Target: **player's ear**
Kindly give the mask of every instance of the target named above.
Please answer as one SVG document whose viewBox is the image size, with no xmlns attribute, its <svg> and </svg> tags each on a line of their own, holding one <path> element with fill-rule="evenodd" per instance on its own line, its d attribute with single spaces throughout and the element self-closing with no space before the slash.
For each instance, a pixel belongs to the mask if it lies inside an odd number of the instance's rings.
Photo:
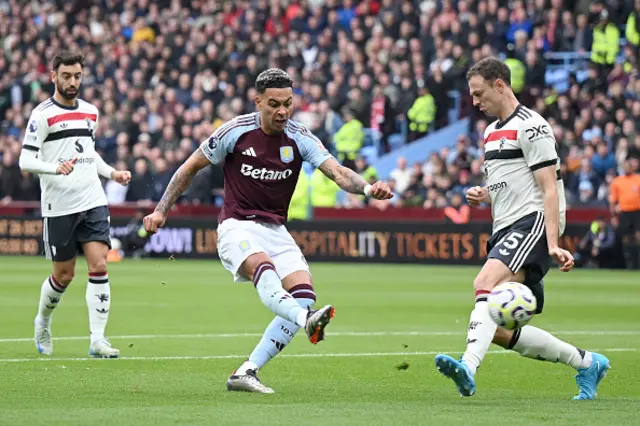
<svg viewBox="0 0 640 426">
<path fill-rule="evenodd" d="M 53 70 L 50 71 L 51 82 L 55 83 L 56 72 Z"/>
<path fill-rule="evenodd" d="M 262 98 L 260 94 L 256 94 L 255 99 L 255 104 L 258 109 L 260 108 Z"/>
</svg>

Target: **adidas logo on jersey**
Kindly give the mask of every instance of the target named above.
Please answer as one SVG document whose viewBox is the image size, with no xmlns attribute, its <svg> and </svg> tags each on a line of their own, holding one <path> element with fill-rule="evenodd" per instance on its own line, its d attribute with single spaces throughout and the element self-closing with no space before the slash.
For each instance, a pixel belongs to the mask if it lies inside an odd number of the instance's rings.
<svg viewBox="0 0 640 426">
<path fill-rule="evenodd" d="M 254 157 L 257 157 L 256 153 L 253 147 L 251 147 L 242 152 L 243 155 Z"/>
<path fill-rule="evenodd" d="M 266 181 L 283 180 L 289 178 L 293 173 L 293 171 L 289 169 L 286 169 L 282 171 L 277 171 L 269 170 L 265 168 L 254 168 L 253 166 L 245 164 L 241 164 L 241 171 L 242 175 L 258 180 L 268 180 Z"/>
</svg>

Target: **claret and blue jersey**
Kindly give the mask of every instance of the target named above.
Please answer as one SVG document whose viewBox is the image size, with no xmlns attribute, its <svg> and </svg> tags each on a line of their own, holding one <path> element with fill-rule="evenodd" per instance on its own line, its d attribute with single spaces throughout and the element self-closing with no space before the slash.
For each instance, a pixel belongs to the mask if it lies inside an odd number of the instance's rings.
<svg viewBox="0 0 640 426">
<path fill-rule="evenodd" d="M 308 161 L 313 167 L 317 167 L 332 156 L 315 136 L 300 123 L 289 120 L 283 133 L 268 135 L 260 128 L 260 116 L 258 112 L 239 116 L 218 128 L 208 139 L 202 143 L 200 149 L 212 164 L 222 165 L 225 181 L 224 203 L 219 219 L 219 223 L 228 218 L 234 218 L 240 220 L 253 220 L 279 224 L 285 223 L 290 202 L 304 161 Z"/>
</svg>

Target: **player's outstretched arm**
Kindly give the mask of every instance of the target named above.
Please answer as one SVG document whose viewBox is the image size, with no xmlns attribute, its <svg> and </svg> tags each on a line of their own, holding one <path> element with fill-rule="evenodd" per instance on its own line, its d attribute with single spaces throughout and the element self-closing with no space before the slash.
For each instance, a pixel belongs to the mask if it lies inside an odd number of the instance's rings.
<svg viewBox="0 0 640 426">
<path fill-rule="evenodd" d="M 560 266 L 562 271 L 567 272 L 573 267 L 574 261 L 572 255 L 567 251 L 560 248 L 558 244 L 559 236 L 559 220 L 560 212 L 557 185 L 556 163 L 535 170 L 534 174 L 538 185 L 543 195 L 545 226 L 547 240 L 549 253 Z"/>
<path fill-rule="evenodd" d="M 204 155 L 200 149 L 197 149 L 180 167 L 174 174 L 157 206 L 152 214 L 145 217 L 143 221 L 146 231 L 152 233 L 157 231 L 157 229 L 163 226 L 169 211 L 183 192 L 190 186 L 192 180 L 196 173 L 211 163 Z"/>
<path fill-rule="evenodd" d="M 393 195 L 392 191 L 386 183 L 379 181 L 370 186 L 362 177 L 352 170 L 340 165 L 335 159 L 329 158 L 322 163 L 319 168 L 328 178 L 332 180 L 343 190 L 350 193 L 369 195 L 376 199 L 391 199 Z"/>
</svg>

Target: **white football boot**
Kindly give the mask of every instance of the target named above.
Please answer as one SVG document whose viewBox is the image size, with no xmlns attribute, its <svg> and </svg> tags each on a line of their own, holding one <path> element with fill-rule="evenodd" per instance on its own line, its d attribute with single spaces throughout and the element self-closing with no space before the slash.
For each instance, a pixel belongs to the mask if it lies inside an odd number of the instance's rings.
<svg viewBox="0 0 640 426">
<path fill-rule="evenodd" d="M 227 390 L 232 391 L 239 391 L 270 394 L 276 393 L 274 390 L 262 384 L 257 375 L 257 371 L 254 369 L 248 369 L 244 375 L 236 375 L 235 373 L 228 378 L 227 383 Z"/>
<path fill-rule="evenodd" d="M 101 339 L 91 343 L 89 351 L 89 355 L 95 358 L 118 358 L 120 353 L 118 349 L 112 347 L 109 341 L 105 339 Z"/>
<path fill-rule="evenodd" d="M 51 356 L 53 353 L 53 344 L 50 325 L 46 326 L 43 326 L 38 323 L 38 321 L 34 321 L 34 339 L 36 347 L 39 353 L 43 355 Z"/>
</svg>

